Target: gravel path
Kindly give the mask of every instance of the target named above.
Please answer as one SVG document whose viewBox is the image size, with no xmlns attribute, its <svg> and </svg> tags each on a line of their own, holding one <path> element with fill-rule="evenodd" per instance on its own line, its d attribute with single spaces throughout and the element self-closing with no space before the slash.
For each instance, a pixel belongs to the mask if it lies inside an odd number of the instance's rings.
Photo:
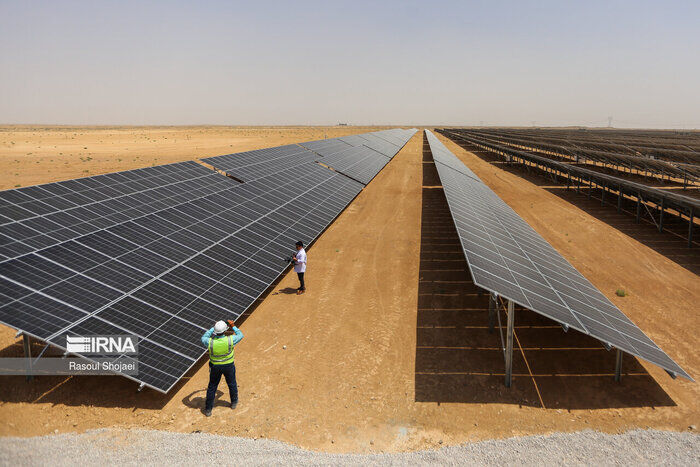
<svg viewBox="0 0 700 467">
<path fill-rule="evenodd" d="M 226 462 L 243 461 L 248 465 L 281 464 L 325 465 L 330 464 L 377 465 L 410 464 L 470 464 L 493 465 L 516 464 L 532 465 L 551 464 L 577 465 L 586 464 L 637 464 L 700 465 L 700 436 L 690 433 L 636 430 L 619 435 L 610 435 L 592 431 L 544 436 L 532 436 L 488 441 L 444 448 L 437 450 L 390 454 L 331 454 L 306 451 L 278 441 L 250 439 L 203 434 L 186 434 L 158 431 L 102 429 L 79 434 L 67 434 L 28 438 L 0 438 L 0 465 L 53 464 L 61 465 L 146 464 L 200 464 L 220 461 L 225 458 Z"/>
</svg>

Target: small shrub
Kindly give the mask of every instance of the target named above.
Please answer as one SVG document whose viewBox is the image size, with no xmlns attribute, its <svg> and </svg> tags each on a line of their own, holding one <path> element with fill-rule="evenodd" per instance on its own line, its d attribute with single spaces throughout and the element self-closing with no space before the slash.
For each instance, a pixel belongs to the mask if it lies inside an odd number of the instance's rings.
<svg viewBox="0 0 700 467">
<path fill-rule="evenodd" d="M 623 289 L 617 289 L 616 291 L 616 295 L 620 297 L 625 297 L 626 295 L 626 291 Z"/>
</svg>

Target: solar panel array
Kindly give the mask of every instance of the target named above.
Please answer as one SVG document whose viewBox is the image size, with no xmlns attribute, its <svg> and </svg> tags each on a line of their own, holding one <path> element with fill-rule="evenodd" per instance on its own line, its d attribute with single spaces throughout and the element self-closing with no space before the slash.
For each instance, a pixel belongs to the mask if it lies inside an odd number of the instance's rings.
<svg viewBox="0 0 700 467">
<path fill-rule="evenodd" d="M 672 373 L 691 379 L 689 375 L 665 353 L 595 287 L 572 266 L 563 257 L 438 140 L 430 131 L 426 130 L 426 135 L 463 248 L 475 284 L 536 312 L 598 339 L 607 344 L 653 363 Z"/>
<path fill-rule="evenodd" d="M 234 319 L 241 315 L 288 266 L 283 257 L 291 253 L 295 241 L 312 242 L 362 189 L 363 184 L 312 162 L 320 156 L 296 144 L 210 159 L 246 183 L 239 183 L 192 161 L 0 192 L 1 221 L 0 292 L 0 322 L 63 349 L 66 335 L 135 334 L 139 340 L 139 382 L 166 393 L 204 353 L 198 339 L 217 319 Z M 132 359 L 124 354 L 119 360 Z"/>
</svg>

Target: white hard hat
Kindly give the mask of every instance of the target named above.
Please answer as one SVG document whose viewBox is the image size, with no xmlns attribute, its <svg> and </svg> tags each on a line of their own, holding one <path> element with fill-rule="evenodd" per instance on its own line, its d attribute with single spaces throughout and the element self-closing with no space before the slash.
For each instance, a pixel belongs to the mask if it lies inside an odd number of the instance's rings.
<svg viewBox="0 0 700 467">
<path fill-rule="evenodd" d="M 223 321 L 217 321 L 214 327 L 214 330 L 215 334 L 221 334 L 225 332 L 228 328 L 228 325 Z"/>
</svg>

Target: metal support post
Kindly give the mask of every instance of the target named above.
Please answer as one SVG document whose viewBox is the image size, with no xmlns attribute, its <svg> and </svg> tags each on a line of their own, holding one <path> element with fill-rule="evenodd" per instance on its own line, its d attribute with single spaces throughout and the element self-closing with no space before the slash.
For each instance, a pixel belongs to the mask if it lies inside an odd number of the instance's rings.
<svg viewBox="0 0 700 467">
<path fill-rule="evenodd" d="M 593 188 L 592 180 L 593 179 L 589 178 L 589 182 L 588 199 L 592 198 L 591 197 Z"/>
<path fill-rule="evenodd" d="M 690 209 L 689 219 L 688 238 L 688 248 L 692 247 L 692 241 L 694 213 L 694 209 L 692 206 Z"/>
<path fill-rule="evenodd" d="M 640 223 L 641 213 L 641 205 L 642 201 L 641 199 L 641 195 L 638 194 L 637 197 L 636 215 L 636 219 L 635 221 L 636 223 Z"/>
<path fill-rule="evenodd" d="M 617 212 L 619 213 L 621 210 L 622 199 L 623 197 L 622 190 L 622 186 L 618 187 L 619 192 L 618 193 Z"/>
<path fill-rule="evenodd" d="M 616 354 L 616 360 L 615 377 L 615 381 L 618 382 L 621 380 L 621 374 L 622 364 L 623 352 L 619 349 L 617 349 Z"/>
<path fill-rule="evenodd" d="M 514 304 L 510 299 L 508 302 L 507 329 L 507 339 L 505 359 L 505 386 L 510 388 L 512 383 L 512 373 L 513 351 L 513 339 L 514 317 Z"/>
<path fill-rule="evenodd" d="M 491 293 L 489 296 L 489 309 L 488 322 L 489 332 L 493 334 L 494 328 L 496 315 L 497 301 L 495 294 Z"/>
<path fill-rule="evenodd" d="M 23 345 L 25 358 L 27 362 L 27 367 L 28 371 L 31 372 L 32 368 L 31 344 L 30 336 L 26 334 L 23 334 Z M 33 375 L 30 373 L 26 374 L 26 380 L 30 382 L 33 378 Z"/>
<path fill-rule="evenodd" d="M 662 198 L 661 204 L 659 207 L 660 211 L 659 216 L 659 232 L 663 232 L 663 223 L 665 207 L 665 198 Z"/>
</svg>

